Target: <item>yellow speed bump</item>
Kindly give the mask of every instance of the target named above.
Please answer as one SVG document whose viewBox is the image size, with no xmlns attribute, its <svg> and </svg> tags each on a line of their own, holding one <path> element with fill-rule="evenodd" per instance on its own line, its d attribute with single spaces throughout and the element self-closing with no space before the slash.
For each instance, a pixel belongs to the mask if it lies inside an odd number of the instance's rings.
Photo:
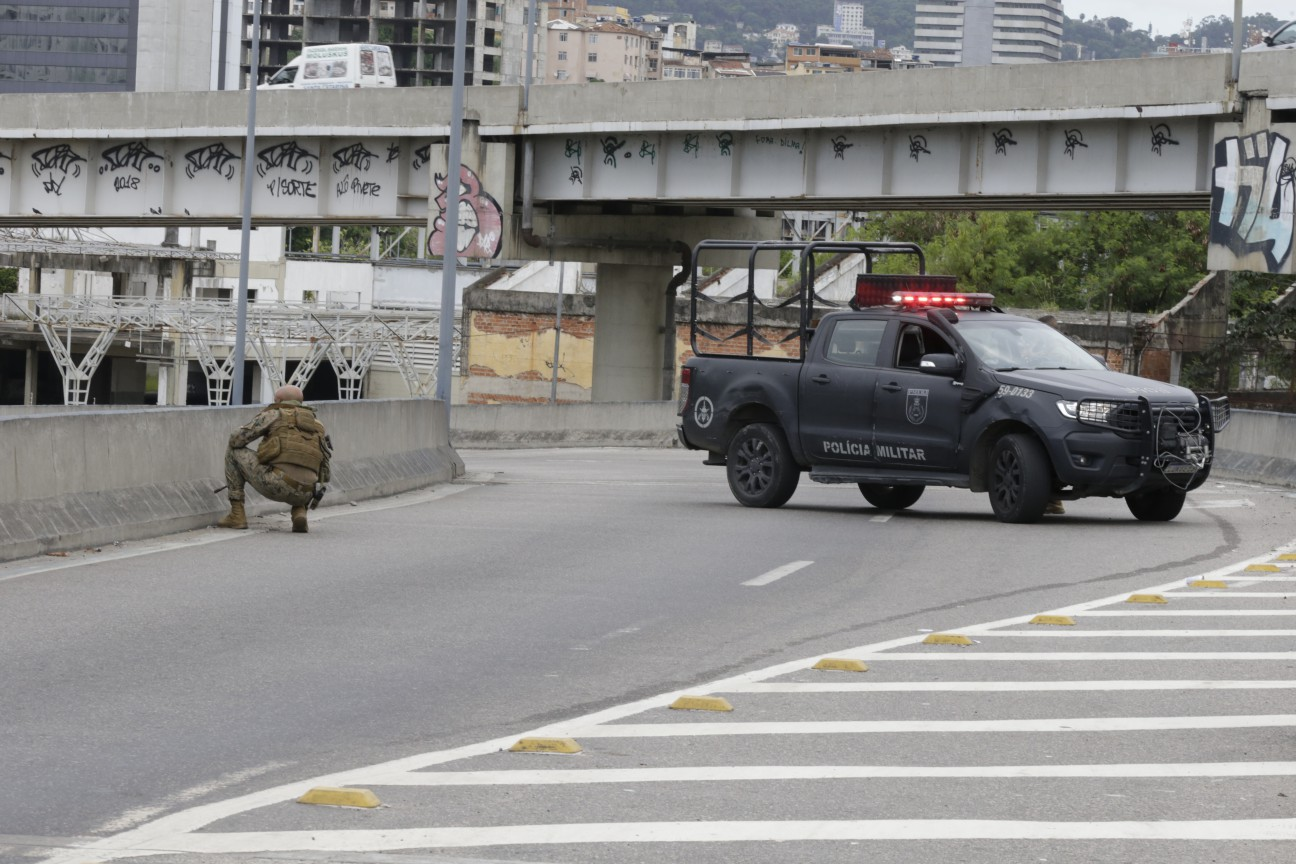
<svg viewBox="0 0 1296 864">
<path fill-rule="evenodd" d="M 678 697 L 668 708 L 679 710 L 729 711 L 734 710 L 732 705 L 723 697 L 709 696 L 685 696 Z"/>
<path fill-rule="evenodd" d="M 817 670 L 859 672 L 864 672 L 868 671 L 868 667 L 864 662 L 857 659 L 849 658 L 821 658 L 812 668 Z"/>
<path fill-rule="evenodd" d="M 1278 556 L 1276 560 L 1289 562 L 1296 561 L 1296 553 L 1286 553 Z"/>
<path fill-rule="evenodd" d="M 1132 603 L 1164 604 L 1169 602 L 1166 598 L 1159 594 L 1131 594 L 1125 602 Z"/>
<path fill-rule="evenodd" d="M 314 787 L 298 799 L 298 803 L 328 806 L 367 808 L 376 808 L 380 806 L 380 802 L 376 795 L 370 789 L 356 788 L 330 787 Z"/>
<path fill-rule="evenodd" d="M 1035 625 L 1074 626 L 1076 622 L 1071 616 L 1057 615 L 1038 614 L 1028 622 Z"/>
<path fill-rule="evenodd" d="M 519 740 L 508 749 L 513 752 L 534 752 L 572 754 L 581 752 L 582 748 L 574 739 L 566 738 L 527 737 Z"/>
<path fill-rule="evenodd" d="M 943 633 L 931 633 L 923 640 L 923 644 L 944 645 L 955 645 L 966 646 L 974 644 L 973 640 L 966 636 L 961 634 Z"/>
<path fill-rule="evenodd" d="M 1281 568 L 1273 564 L 1251 564 L 1246 567 L 1244 571 L 1253 572 L 1281 572 Z"/>
<path fill-rule="evenodd" d="M 1211 589 L 1228 589 L 1228 583 L 1222 580 L 1196 580 L 1187 582 L 1188 587 L 1192 588 Z"/>
</svg>

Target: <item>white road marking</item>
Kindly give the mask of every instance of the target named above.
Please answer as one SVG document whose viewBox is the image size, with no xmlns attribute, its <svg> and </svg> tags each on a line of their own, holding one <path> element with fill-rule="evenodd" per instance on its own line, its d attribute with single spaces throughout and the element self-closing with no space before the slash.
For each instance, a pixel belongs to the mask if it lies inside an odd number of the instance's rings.
<svg viewBox="0 0 1296 864">
<path fill-rule="evenodd" d="M 1187 505 L 1190 509 L 1225 509 L 1255 507 L 1254 503 L 1248 499 L 1225 499 L 1205 501 L 1193 501 L 1190 499 Z"/>
<path fill-rule="evenodd" d="M 1239 591 L 1232 589 L 1188 589 L 1184 591 L 1162 592 L 1165 599 L 1217 599 L 1240 598 L 1287 598 L 1293 596 L 1296 592 L 1255 592 Z"/>
<path fill-rule="evenodd" d="M 776 568 L 750 580 L 740 583 L 744 586 L 760 587 L 769 584 L 813 564 L 813 561 L 794 561 L 780 567 Z"/>
<path fill-rule="evenodd" d="M 1280 652 L 1014 652 L 988 652 L 970 651 L 966 648 L 954 648 L 922 653 L 856 652 L 833 655 L 872 662 L 887 661 L 1005 661 L 1018 662 L 1053 661 L 1150 661 L 1181 660 L 1198 662 L 1247 660 L 1282 661 L 1296 660 L 1296 651 Z"/>
<path fill-rule="evenodd" d="M 1296 820 L 1229 820 L 1216 822 L 1042 823 L 915 820 L 899 822 L 803 823 L 725 822 L 641 823 L 588 826 L 558 825 L 516 829 L 551 839 L 546 842 L 602 842 L 590 834 L 576 835 L 585 828 L 610 842 L 623 843 L 639 840 L 687 841 L 695 832 L 711 841 L 748 839 L 735 832 L 752 833 L 752 839 L 799 839 L 788 834 L 791 825 L 806 826 L 807 838 L 832 837 L 831 831 L 851 830 L 861 839 L 879 838 L 892 826 L 909 826 L 912 839 L 929 839 L 944 836 L 983 836 L 1013 839 L 1041 836 L 1124 836 L 1193 839 L 1296 839 Z M 46 859 L 47 864 L 83 864 L 137 855 L 149 851 L 184 851 L 185 844 L 204 844 L 233 851 L 297 851 L 314 848 L 332 852 L 352 849 L 335 842 L 341 836 L 325 832 L 304 832 L 285 842 L 283 834 L 253 833 L 226 836 L 216 832 L 195 833 L 225 818 L 294 799 L 316 786 L 381 785 L 382 778 L 496 752 L 510 747 L 520 735 L 514 734 L 449 750 L 430 752 L 295 782 L 175 813 L 123 833 L 67 848 Z M 803 671 L 813 661 L 801 658 L 719 680 L 706 687 L 663 693 L 522 733 L 534 737 L 555 736 L 576 725 L 612 723 L 653 708 L 664 708 L 680 695 L 713 692 Z M 364 850 L 447 847 L 453 839 L 464 846 L 538 842 L 530 839 L 511 839 L 507 829 L 458 829 L 453 837 L 440 828 L 400 835 L 385 831 L 366 835 Z M 1178 659 L 1199 660 L 1256 659 L 1296 659 L 1296 653 L 1181 653 L 1154 655 L 1125 653 L 983 654 L 963 655 L 947 652 L 906 655 L 912 659 L 1118 659 Z M 872 656 L 889 661 L 907 656 L 880 652 L 916 644 L 925 637 L 913 635 L 836 652 L 832 656 Z M 1218 578 L 1255 563 L 1267 563 L 1278 553 L 1296 551 L 1296 543 L 1196 576 L 1200 579 Z M 1079 614 L 1124 601 L 1129 592 L 1048 611 L 1054 614 Z M 979 625 L 1005 627 L 1030 621 L 1032 613 Z M 1182 587 L 1182 578 L 1142 589 L 1146 594 Z M 482 834 L 481 830 L 507 832 Z"/>
<path fill-rule="evenodd" d="M 120 546 L 99 546 L 100 552 L 69 551 L 68 558 L 43 556 L 0 564 L 0 581 L 112 561 L 122 560 L 186 548 L 259 536 L 266 530 L 254 524 L 251 530 L 237 531 L 202 528 L 156 540 L 128 541 Z M 314 511 L 310 517 L 313 522 L 336 517 L 415 506 L 444 498 L 489 481 L 492 475 L 477 474 L 473 483 L 461 477 L 457 482 L 441 484 L 429 490 L 416 491 L 392 497 L 351 504 L 336 504 Z"/>
<path fill-rule="evenodd" d="M 527 825 L 455 828 L 205 833 L 182 835 L 165 844 L 137 846 L 139 852 L 239 853 L 293 851 L 336 851 L 361 852 L 400 849 L 453 848 L 551 844 L 624 843 L 781 842 L 801 840 L 970 840 L 975 839 L 1076 840 L 1091 839 L 1245 841 L 1296 840 L 1296 819 L 1087 822 L 1061 822 L 1005 820 L 904 820 L 643 822 Z"/>
<path fill-rule="evenodd" d="M 565 735 L 574 738 L 646 738 L 757 735 L 803 735 L 922 733 L 977 733 L 1114 732 L 1296 727 L 1296 714 L 1271 715 L 1172 716 L 1168 717 L 1088 717 L 1032 719 L 950 720 L 707 722 L 620 724 L 567 727 Z"/>
<path fill-rule="evenodd" d="M 1125 610 L 1093 610 L 1075 614 L 1084 617 L 1115 617 L 1142 616 L 1172 618 L 1181 617 L 1219 617 L 1242 616 L 1296 616 L 1296 609 L 1196 609 L 1192 610 L 1178 609 L 1161 611 L 1157 609 L 1131 609 Z"/>
<path fill-rule="evenodd" d="M 1049 680 L 1027 681 L 952 681 L 942 682 L 920 681 L 885 682 L 755 682 L 730 686 L 721 692 L 728 693 L 902 692 L 995 692 L 1102 691 L 1205 690 L 1261 689 L 1296 689 L 1296 680 L 1259 679 L 1253 680 L 1137 680 L 1089 680 L 1067 681 Z"/>
<path fill-rule="evenodd" d="M 965 628 L 962 633 L 984 637 L 1061 638 L 1165 638 L 1228 637 L 1245 638 L 1278 637 L 1287 638 L 1296 637 L 1296 630 L 1254 630 L 1232 629 L 1208 630 L 1174 629 L 1120 630 L 1062 630 L 1058 629 L 1042 630 L 978 630 L 974 628 Z"/>
<path fill-rule="evenodd" d="M 1167 778 L 1296 776 L 1296 762 L 1175 763 L 1043 765 L 925 766 L 824 765 L 720 766 L 612 769 L 532 769 L 448 772 L 412 772 L 384 777 L 383 785 L 426 787 L 599 784 L 658 782 L 722 782 L 779 780 L 814 780 L 904 778 Z"/>
<path fill-rule="evenodd" d="M 155 805 L 133 809 L 97 828 L 92 833 L 106 833 L 122 831 L 135 826 L 161 813 L 223 788 L 240 783 L 279 768 L 285 767 L 290 763 L 273 762 L 245 770 L 226 774 L 209 783 L 201 784 L 182 790 L 163 799 Z"/>
<path fill-rule="evenodd" d="M 1219 581 L 1225 581 L 1245 583 L 1288 582 L 1296 581 L 1296 573 L 1289 575 L 1270 575 L 1238 574 L 1231 576 L 1220 577 Z"/>
</svg>

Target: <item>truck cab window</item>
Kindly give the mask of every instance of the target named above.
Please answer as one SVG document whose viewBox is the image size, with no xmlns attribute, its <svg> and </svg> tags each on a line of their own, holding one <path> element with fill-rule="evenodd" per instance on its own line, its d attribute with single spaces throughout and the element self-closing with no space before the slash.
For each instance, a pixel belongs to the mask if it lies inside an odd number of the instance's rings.
<svg viewBox="0 0 1296 864">
<path fill-rule="evenodd" d="M 902 328 L 898 344 L 895 365 L 901 368 L 918 368 L 920 358 L 925 354 L 942 353 L 953 354 L 953 350 L 946 340 L 934 330 L 915 324 L 908 324 Z"/>
<path fill-rule="evenodd" d="M 853 366 L 875 366 L 887 322 L 883 320 L 842 320 L 835 325 L 828 348 L 828 359 L 836 363 Z"/>
</svg>

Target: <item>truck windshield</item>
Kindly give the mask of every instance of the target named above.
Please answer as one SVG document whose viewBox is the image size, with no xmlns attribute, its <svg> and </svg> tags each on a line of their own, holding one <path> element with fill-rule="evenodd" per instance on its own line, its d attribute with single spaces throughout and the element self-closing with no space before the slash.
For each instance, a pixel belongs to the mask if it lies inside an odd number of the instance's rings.
<svg viewBox="0 0 1296 864">
<path fill-rule="evenodd" d="M 977 356 L 987 365 L 998 371 L 1009 371 L 1018 369 L 1105 369 L 1101 361 L 1060 332 L 1042 322 L 1018 319 L 978 320 L 968 316 L 959 322 L 958 330 Z"/>
</svg>

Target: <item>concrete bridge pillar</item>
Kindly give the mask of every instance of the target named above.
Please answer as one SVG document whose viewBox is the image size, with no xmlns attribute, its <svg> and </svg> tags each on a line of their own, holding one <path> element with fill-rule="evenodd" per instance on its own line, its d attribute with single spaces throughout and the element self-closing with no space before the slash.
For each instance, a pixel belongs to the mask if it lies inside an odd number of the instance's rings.
<svg viewBox="0 0 1296 864">
<path fill-rule="evenodd" d="M 591 401 L 656 401 L 662 399 L 663 337 L 661 331 L 665 313 L 666 290 L 674 269 L 668 265 L 651 266 L 599 264 L 597 268 L 596 312 Z"/>
</svg>

